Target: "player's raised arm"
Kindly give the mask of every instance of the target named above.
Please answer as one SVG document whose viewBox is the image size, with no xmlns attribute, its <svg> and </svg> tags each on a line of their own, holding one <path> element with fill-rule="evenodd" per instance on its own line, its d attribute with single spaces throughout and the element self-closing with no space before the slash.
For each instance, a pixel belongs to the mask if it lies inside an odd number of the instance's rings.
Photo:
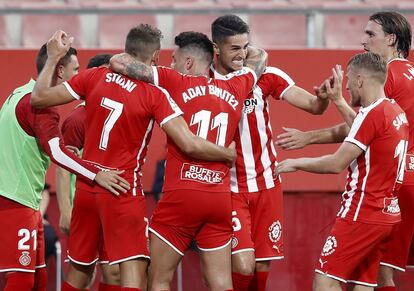
<svg viewBox="0 0 414 291">
<path fill-rule="evenodd" d="M 56 68 L 62 58 L 66 55 L 70 48 L 73 38 L 68 36 L 64 31 L 58 30 L 47 43 L 47 54 L 48 56 L 44 67 L 39 75 L 32 93 L 30 102 L 33 107 L 38 108 L 43 108 L 68 103 L 74 100 L 74 99 L 66 88 L 62 84 L 52 87 L 51 86 Z"/>
<path fill-rule="evenodd" d="M 145 64 L 136 59 L 128 53 L 121 53 L 113 56 L 110 60 L 110 68 L 114 71 L 125 75 L 131 78 L 154 84 L 154 75 L 152 67 Z"/>
<path fill-rule="evenodd" d="M 230 164 L 234 162 L 236 155 L 234 144 L 232 144 L 227 148 L 217 145 L 193 134 L 189 129 L 187 124 L 183 118 L 180 116 L 175 118 L 174 118 L 162 125 L 162 128 L 166 133 L 185 154 L 191 157 L 198 159 L 210 161 L 222 161 Z"/>
<path fill-rule="evenodd" d="M 266 51 L 260 48 L 254 47 L 249 45 L 247 51 L 247 55 L 245 60 L 244 63 L 245 66 L 251 68 L 256 73 L 258 80 L 264 71 L 267 63 L 268 57 L 268 55 Z"/>
</svg>

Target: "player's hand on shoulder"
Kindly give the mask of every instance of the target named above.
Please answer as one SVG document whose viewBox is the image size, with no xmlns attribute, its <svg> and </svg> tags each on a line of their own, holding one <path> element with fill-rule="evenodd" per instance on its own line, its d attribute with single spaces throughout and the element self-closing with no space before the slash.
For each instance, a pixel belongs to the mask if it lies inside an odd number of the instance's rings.
<svg viewBox="0 0 414 291">
<path fill-rule="evenodd" d="M 60 58 L 64 57 L 70 48 L 74 38 L 73 37 L 69 37 L 64 31 L 60 30 L 57 30 L 49 40 L 47 43 L 47 50 L 48 58 L 60 59 Z"/>
<path fill-rule="evenodd" d="M 309 133 L 305 132 L 302 131 L 297 129 L 291 128 L 282 127 L 284 133 L 278 135 L 276 140 L 275 141 L 276 145 L 284 149 L 285 150 L 289 150 L 300 149 L 304 147 L 310 143 L 310 137 Z"/>
<path fill-rule="evenodd" d="M 95 182 L 115 195 L 119 196 L 120 192 L 125 193 L 130 189 L 130 186 L 128 182 L 120 176 L 124 171 L 112 170 L 110 171 L 102 171 L 98 172 L 95 178 Z"/>
<path fill-rule="evenodd" d="M 71 152 L 78 157 L 81 158 L 81 153 L 79 149 L 77 147 L 69 145 L 64 146 Z"/>
</svg>

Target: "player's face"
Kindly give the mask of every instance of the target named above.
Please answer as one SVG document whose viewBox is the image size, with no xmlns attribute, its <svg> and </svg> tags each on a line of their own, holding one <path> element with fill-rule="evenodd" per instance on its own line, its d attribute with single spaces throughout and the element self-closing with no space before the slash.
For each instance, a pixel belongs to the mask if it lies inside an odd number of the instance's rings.
<svg viewBox="0 0 414 291">
<path fill-rule="evenodd" d="M 386 53 L 389 48 L 390 40 L 390 35 L 385 34 L 382 28 L 382 26 L 374 21 L 368 21 L 364 31 L 365 35 L 362 41 L 363 46 L 365 51 L 369 51 L 380 55 L 385 58 L 387 58 Z"/>
<path fill-rule="evenodd" d="M 66 81 L 68 80 L 75 75 L 78 74 L 79 68 L 79 64 L 78 59 L 76 55 L 71 55 L 71 57 L 70 61 L 66 66 L 62 66 L 62 81 Z"/>
<path fill-rule="evenodd" d="M 186 59 L 182 52 L 178 49 L 180 48 L 176 48 L 173 52 L 172 55 L 172 59 L 171 68 L 181 73 L 187 73 L 186 70 L 185 65 Z"/>
<path fill-rule="evenodd" d="M 241 34 L 228 37 L 221 43 L 217 44 L 217 61 L 221 64 L 219 65 L 229 73 L 234 71 L 239 70 L 243 67 L 244 60 L 246 59 L 247 53 L 247 48 L 249 44 L 248 37 L 248 34 Z"/>
<path fill-rule="evenodd" d="M 350 92 L 351 98 L 350 102 L 351 106 L 356 107 L 360 106 L 361 100 L 358 90 L 358 85 L 357 76 L 356 72 L 349 67 L 348 67 L 346 75 L 347 82 L 346 85 L 346 89 Z"/>
</svg>

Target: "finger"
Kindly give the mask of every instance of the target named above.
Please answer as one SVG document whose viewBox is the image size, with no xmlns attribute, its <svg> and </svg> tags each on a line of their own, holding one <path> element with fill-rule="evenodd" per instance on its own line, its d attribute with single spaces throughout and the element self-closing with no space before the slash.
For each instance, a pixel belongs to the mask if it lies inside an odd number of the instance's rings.
<svg viewBox="0 0 414 291">
<path fill-rule="evenodd" d="M 126 188 L 128 188 L 128 190 L 130 189 L 130 185 L 129 182 L 121 177 L 118 176 L 118 183 L 124 185 L 123 187 Z"/>
<path fill-rule="evenodd" d="M 289 138 L 285 138 L 276 140 L 276 144 L 280 146 L 284 146 L 288 143 L 293 141 L 292 140 L 290 136 Z"/>
<path fill-rule="evenodd" d="M 112 193 L 117 196 L 121 195 L 111 186 L 109 184 L 106 188 Z"/>
<path fill-rule="evenodd" d="M 112 187 L 124 193 L 126 193 L 128 189 L 124 189 L 121 185 L 115 183 L 115 184 L 112 185 Z"/>
<path fill-rule="evenodd" d="M 330 82 L 331 81 L 325 80 L 326 89 L 328 94 L 331 94 L 332 92 L 332 90 Z"/>
<path fill-rule="evenodd" d="M 336 70 L 336 68 L 333 68 L 332 70 L 333 74 L 334 84 L 336 83 L 337 85 L 338 81 L 338 76 Z"/>
</svg>

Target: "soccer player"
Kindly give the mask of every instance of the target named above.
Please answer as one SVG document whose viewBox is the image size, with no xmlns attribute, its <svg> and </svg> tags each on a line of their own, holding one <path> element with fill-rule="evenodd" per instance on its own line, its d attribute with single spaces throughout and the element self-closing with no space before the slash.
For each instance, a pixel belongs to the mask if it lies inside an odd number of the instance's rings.
<svg viewBox="0 0 414 291">
<path fill-rule="evenodd" d="M 210 290 L 232 290 L 231 269 L 231 239 L 232 235 L 229 167 L 223 163 L 202 162 L 186 157 L 169 138 L 163 195 L 156 208 L 150 223 L 151 241 L 150 247 L 152 256 L 150 268 L 149 286 L 150 290 L 170 290 L 170 284 L 177 266 L 192 240 L 196 240 L 199 249 L 204 277 Z M 268 56 L 263 50 L 249 47 L 249 58 L 247 63 L 255 72 L 246 68 L 226 76 L 225 80 L 216 80 L 209 78 L 209 68 L 213 60 L 214 46 L 205 34 L 194 32 L 184 32 L 175 37 L 176 48 L 173 53 L 172 69 L 161 67 L 150 67 L 136 61 L 126 54 L 111 59 L 111 65 L 116 70 L 135 78 L 148 81 L 165 88 L 183 111 L 185 119 L 192 131 L 201 137 L 223 146 L 229 145 L 232 141 L 242 113 L 243 103 L 263 70 Z"/>
<path fill-rule="evenodd" d="M 269 103 L 270 96 L 278 100 L 284 100 L 296 107 L 313 114 L 322 114 L 327 107 L 329 102 L 321 93 L 315 96 L 295 85 L 294 81 L 283 71 L 274 67 L 267 67 L 253 91 L 244 103 L 244 113 L 235 136 L 237 155 L 235 166 L 231 170 L 231 185 L 233 209 L 233 219 L 234 237 L 232 245 L 232 256 L 233 284 L 236 291 L 252 290 L 265 291 L 271 260 L 282 259 L 284 255 L 283 248 L 283 198 L 280 179 L 275 173 L 276 163 L 276 154 L 272 139 L 272 132 L 270 124 Z M 248 25 L 236 15 L 226 15 L 218 18 L 212 23 L 212 37 L 217 58 L 211 69 L 211 76 L 215 78 L 222 78 L 227 74 L 240 69 L 243 65 L 247 53 L 249 29 Z"/>
<path fill-rule="evenodd" d="M 63 233 L 69 234 L 71 215 L 76 184 L 76 178 L 63 168 L 57 167 L 56 172 L 56 193 L 60 214 L 60 220 L 59 225 Z M 62 124 L 62 135 L 66 144 L 74 147 L 81 151 L 83 148 L 85 135 L 86 119 L 86 114 L 85 103 L 81 102 L 71 113 Z M 109 265 L 105 254 L 104 247 L 101 247 L 99 255 L 99 262 L 102 272 L 101 281 L 99 285 L 99 291 L 112 291 L 121 290 L 119 269 L 119 265 Z M 87 68 L 99 67 L 104 66 L 108 67 L 111 54 L 98 54 L 90 59 Z M 92 285 L 94 276 L 92 275 L 90 285 Z"/>
<path fill-rule="evenodd" d="M 0 170 L 0 218 L 4 227 L 0 235 L 0 246 L 2 253 L 0 260 L 0 272 L 6 272 L 6 291 L 46 290 L 46 275 L 44 259 L 44 239 L 43 226 L 39 206 L 45 179 L 45 175 L 51 159 L 56 163 L 75 173 L 86 183 L 93 185 L 94 181 L 112 191 L 111 180 L 124 180 L 118 176 L 122 172 L 103 172 L 79 159 L 66 149 L 59 128 L 59 115 L 55 109 L 35 109 L 30 106 L 31 91 L 36 83 L 32 79 L 28 83 L 16 89 L 6 100 L 0 112 L 0 128 L 1 144 L 0 159 L 2 163 Z M 53 86 L 61 83 L 77 73 L 79 67 L 75 49 L 71 48 L 66 54 L 56 60 L 58 64 L 52 74 L 51 82 Z M 46 44 L 39 50 L 36 60 L 38 74 L 43 68 L 47 59 Z"/>
<path fill-rule="evenodd" d="M 86 99 L 87 124 L 83 157 L 105 169 L 123 169 L 125 178 L 132 183 L 131 190 L 126 195 L 114 196 L 78 181 L 70 229 L 69 254 L 71 261 L 71 269 L 62 290 L 78 290 L 84 288 L 98 258 L 98 248 L 102 237 L 110 264 L 119 264 L 120 268 L 122 291 L 129 291 L 145 289 L 146 283 L 146 270 L 149 257 L 146 234 L 147 224 L 144 198 L 140 179 L 142 166 L 155 120 L 184 153 L 198 159 L 231 163 L 235 157 L 234 149 L 221 147 L 192 134 L 184 120 L 181 111 L 166 91 L 144 82 L 136 81 L 105 68 L 96 68 L 84 71 L 62 85 L 55 87 L 49 87 L 50 76 L 56 65 L 56 60 L 69 49 L 72 40 L 63 31 L 57 31 L 48 43 L 48 61 L 37 82 L 31 100 L 33 104 L 40 107 L 51 106 L 69 102 L 79 98 Z M 159 30 L 147 25 L 140 25 L 131 29 L 126 40 L 125 51 L 144 63 L 150 64 L 153 58 L 158 58 L 161 34 Z"/>
<path fill-rule="evenodd" d="M 406 113 L 409 123 L 414 125 L 414 100 L 412 96 L 414 92 L 414 63 L 407 60 L 410 51 L 412 34 L 409 22 L 400 14 L 396 12 L 379 12 L 370 16 L 369 20 L 365 28 L 365 36 L 362 43 L 364 50 L 380 54 L 388 63 L 388 75 L 385 87 L 385 93 L 387 97 L 396 101 Z M 401 210 L 402 222 L 396 229 L 387 251 L 382 259 L 378 283 L 381 291 L 391 291 L 396 290 L 393 280 L 394 270 L 405 271 L 414 233 L 414 127 L 410 125 L 410 136 L 408 140 L 408 152 L 405 166 L 406 170 L 403 185 L 397 194 Z M 301 148 L 310 143 L 320 143 L 339 142 L 344 139 L 350 128 L 345 124 L 331 128 L 304 132 L 293 130 L 278 136 L 278 144 L 287 149 Z"/>
<path fill-rule="evenodd" d="M 338 150 L 333 154 L 315 158 L 290 159 L 280 162 L 276 169 L 278 173 L 300 170 L 316 173 L 339 173 L 349 165 L 346 189 L 342 196 L 342 203 L 334 225 L 321 253 L 315 276 L 313 290 L 342 290 L 341 282 L 353 285 L 353 290 L 372 290 L 376 285 L 380 260 L 394 226 L 401 219 L 396 192 L 404 176 L 404 166 L 409 134 L 408 122 L 405 114 L 395 101 L 385 97 L 384 86 L 387 76 L 387 62 L 377 54 L 366 52 L 355 56 L 349 61 L 347 71 L 347 88 L 350 92 L 352 107 L 361 106 L 348 135 Z M 342 82 L 335 81 L 332 91 L 340 96 L 342 89 Z M 337 70 L 334 80 L 342 73 Z M 328 95 L 332 89 L 327 87 Z"/>
</svg>

